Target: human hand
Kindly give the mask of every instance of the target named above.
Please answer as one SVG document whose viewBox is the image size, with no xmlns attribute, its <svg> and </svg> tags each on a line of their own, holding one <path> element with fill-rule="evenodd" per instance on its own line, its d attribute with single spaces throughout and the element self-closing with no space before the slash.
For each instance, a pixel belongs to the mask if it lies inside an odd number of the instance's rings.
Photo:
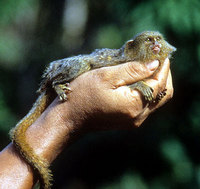
<svg viewBox="0 0 200 189">
<path fill-rule="evenodd" d="M 137 62 L 132 62 L 110 67 L 105 67 L 88 72 L 80 76 L 70 83 L 70 87 L 73 91 L 68 96 L 68 100 L 66 103 L 71 114 L 65 119 L 73 118 L 73 121 L 76 121 L 77 125 L 81 125 L 85 122 L 84 127 L 89 130 L 98 129 L 126 129 L 131 128 L 134 126 L 139 127 L 149 114 L 167 102 L 173 96 L 173 89 L 171 75 L 169 68 L 170 66 L 169 59 L 166 59 L 161 69 L 152 78 L 150 77 L 154 72 L 158 66 L 158 61 L 154 61 L 154 67 L 150 67 L 153 63 L 145 64 Z M 145 103 L 141 94 L 136 90 L 131 90 L 128 86 L 126 86 L 149 77 L 151 78 L 144 81 L 154 89 L 154 98 L 160 92 L 167 88 L 167 93 L 165 97 L 161 99 L 158 103 L 152 104 Z M 63 111 L 62 116 L 65 114 Z"/>
</svg>

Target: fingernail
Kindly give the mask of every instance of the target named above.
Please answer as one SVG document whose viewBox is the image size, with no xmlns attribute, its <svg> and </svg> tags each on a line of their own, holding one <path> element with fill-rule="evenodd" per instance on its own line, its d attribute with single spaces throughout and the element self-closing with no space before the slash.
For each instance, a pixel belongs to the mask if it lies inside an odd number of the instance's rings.
<svg viewBox="0 0 200 189">
<path fill-rule="evenodd" d="M 157 69 L 159 65 L 159 61 L 157 60 L 154 61 L 149 63 L 146 64 L 148 65 L 146 65 L 149 70 L 153 71 Z"/>
</svg>

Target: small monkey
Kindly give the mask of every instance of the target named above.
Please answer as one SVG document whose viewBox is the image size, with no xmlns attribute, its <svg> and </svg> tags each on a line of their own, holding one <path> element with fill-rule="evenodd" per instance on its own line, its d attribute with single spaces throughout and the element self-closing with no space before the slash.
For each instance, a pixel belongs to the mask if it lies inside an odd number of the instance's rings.
<svg viewBox="0 0 200 189">
<path fill-rule="evenodd" d="M 68 93 L 72 92 L 69 86 L 69 83 L 80 75 L 90 70 L 91 70 L 107 66 L 111 66 L 133 61 L 139 61 L 143 63 L 149 62 L 155 60 L 160 60 L 160 68 L 167 57 L 170 58 L 172 53 L 177 49 L 168 43 L 159 32 L 150 31 L 146 31 L 136 35 L 133 39 L 128 41 L 119 49 L 110 49 L 106 48 L 102 49 L 97 49 L 89 55 L 80 55 L 59 60 L 50 63 L 50 64 L 46 69 L 43 75 L 43 79 L 38 90 L 40 95 L 27 115 L 12 129 L 10 133 L 14 146 L 20 153 L 25 160 L 33 169 L 38 174 L 42 189 L 50 189 L 51 187 L 52 174 L 49 168 L 49 163 L 44 159 L 36 155 L 31 147 L 26 141 L 26 131 L 31 124 L 37 119 L 53 100 L 57 95 L 61 101 L 66 101 Z M 153 93 L 153 89 L 144 82 L 146 81 L 140 81 L 128 86 L 132 89 L 140 91 L 147 103 L 152 103 L 160 99 L 166 94 L 162 90 L 154 99 Z"/>
</svg>

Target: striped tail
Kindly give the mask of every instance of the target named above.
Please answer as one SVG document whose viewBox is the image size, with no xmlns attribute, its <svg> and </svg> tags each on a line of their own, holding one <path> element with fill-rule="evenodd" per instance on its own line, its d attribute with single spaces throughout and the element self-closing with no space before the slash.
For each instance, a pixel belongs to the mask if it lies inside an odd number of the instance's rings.
<svg viewBox="0 0 200 189">
<path fill-rule="evenodd" d="M 49 167 L 49 163 L 44 159 L 43 159 L 35 154 L 33 150 L 27 142 L 26 139 L 26 132 L 29 126 L 33 124 L 36 120 L 44 111 L 51 102 L 51 96 L 45 93 L 45 92 L 40 95 L 27 115 L 17 124 L 15 128 L 14 128 L 10 131 L 10 135 L 14 145 L 28 164 L 34 169 L 39 176 L 40 177 L 39 179 L 41 184 L 41 188 L 46 189 L 50 189 L 51 185 L 50 181 L 52 180 L 52 176 L 51 172 L 48 167 Z"/>
</svg>

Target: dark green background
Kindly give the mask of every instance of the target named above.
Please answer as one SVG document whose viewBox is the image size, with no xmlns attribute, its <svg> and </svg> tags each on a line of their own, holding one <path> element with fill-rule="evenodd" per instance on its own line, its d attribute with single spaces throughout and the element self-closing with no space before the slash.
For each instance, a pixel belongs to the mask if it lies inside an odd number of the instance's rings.
<svg viewBox="0 0 200 189">
<path fill-rule="evenodd" d="M 37 96 L 35 92 L 38 86 L 42 72 L 47 64 L 54 60 L 82 53 L 88 53 L 95 49 L 104 47 L 113 48 L 118 48 L 135 34 L 144 30 L 158 30 L 163 33 L 169 42 L 176 47 L 177 51 L 171 61 L 171 67 L 175 91 L 173 99 L 163 107 L 149 117 L 141 127 L 132 131 L 116 131 L 93 133 L 84 137 L 65 150 L 52 166 L 54 174 L 54 188 L 83 189 L 179 189 L 193 189 L 200 188 L 200 94 L 199 90 L 200 84 L 200 0 L 145 0 L 141 1 L 137 0 L 70 0 L 66 1 L 62 0 L 16 0 L 0 0 L 0 143 L 1 149 L 9 143 L 8 131 L 27 113 Z"/>
</svg>

